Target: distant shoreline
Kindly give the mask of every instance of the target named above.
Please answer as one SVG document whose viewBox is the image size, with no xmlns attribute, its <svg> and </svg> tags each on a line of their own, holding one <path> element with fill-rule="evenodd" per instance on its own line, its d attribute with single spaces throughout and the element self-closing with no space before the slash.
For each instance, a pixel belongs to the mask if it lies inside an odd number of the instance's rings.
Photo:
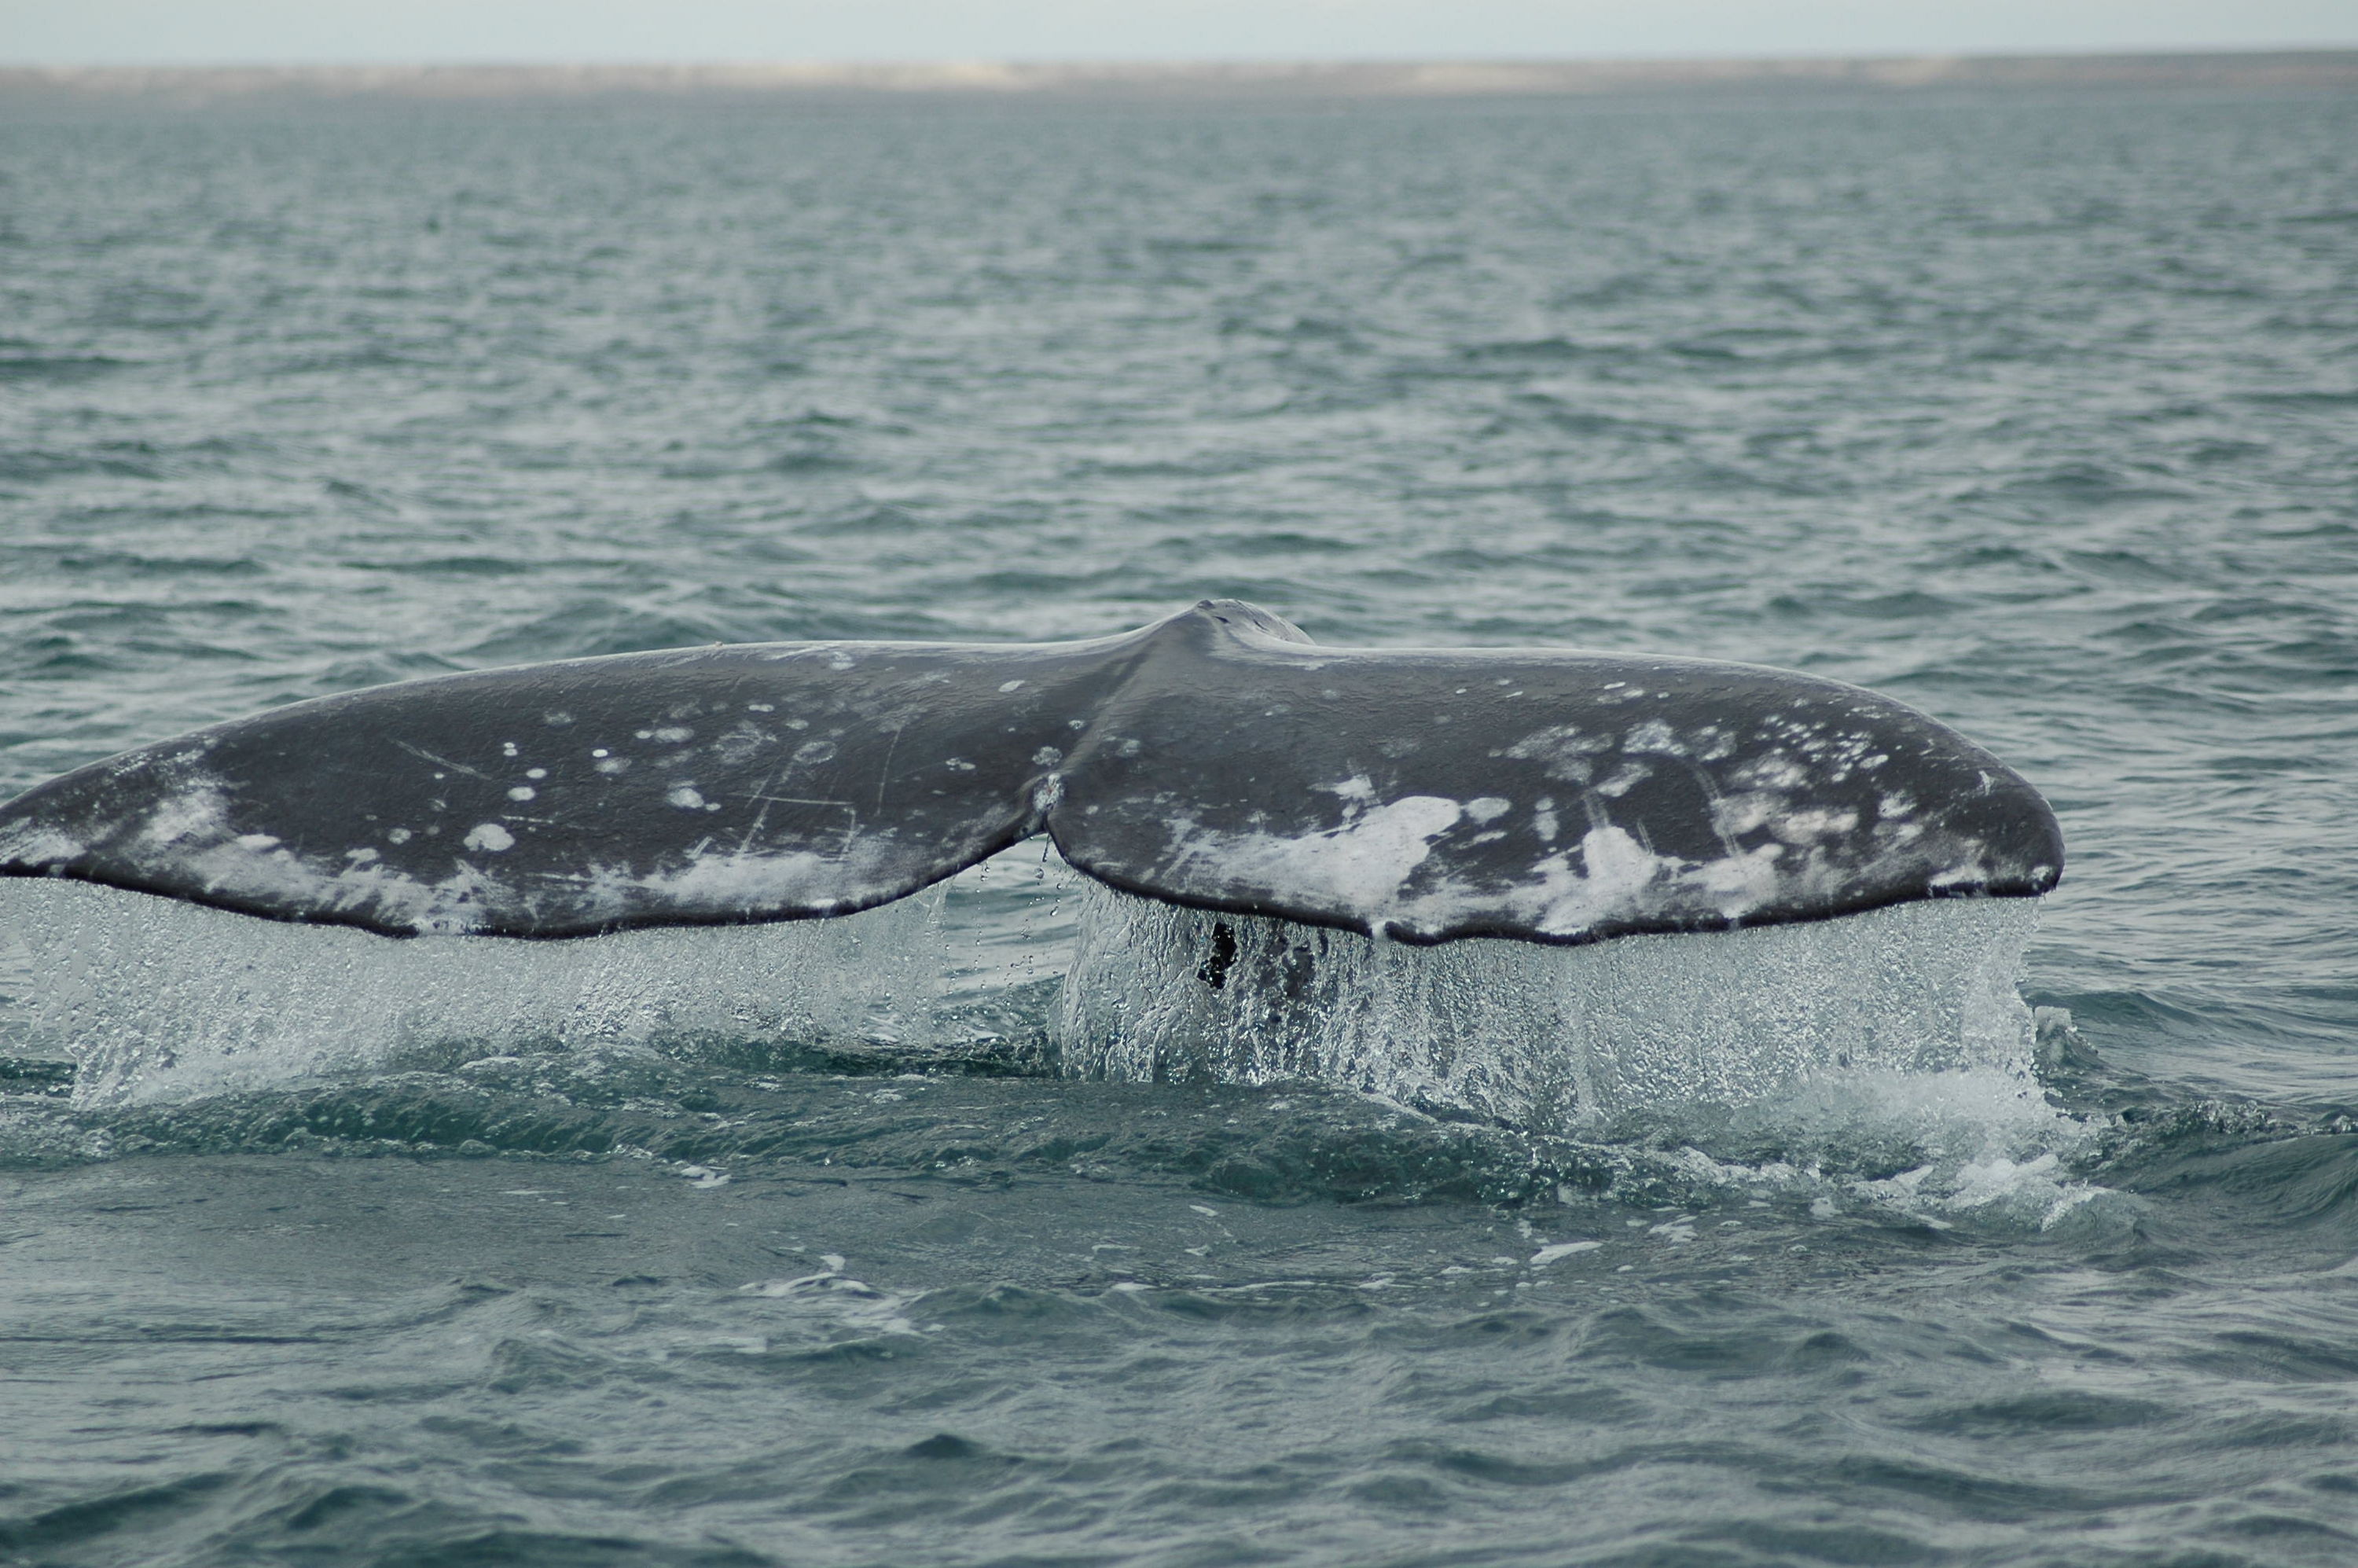
<svg viewBox="0 0 2358 1568">
<path fill-rule="evenodd" d="M 1145 102 L 1206 99 L 1388 99 L 1780 91 L 1834 88 L 1900 93 L 1933 89 L 2028 90 L 2068 88 L 2282 90 L 2358 90 L 2358 48 L 2245 51 L 1785 59 L 1446 61 L 731 63 L 680 64 L 115 67 L 0 67 L 0 103 L 88 103 L 128 100 L 174 107 L 352 100 L 436 102 L 669 97 L 949 96 Z"/>
</svg>

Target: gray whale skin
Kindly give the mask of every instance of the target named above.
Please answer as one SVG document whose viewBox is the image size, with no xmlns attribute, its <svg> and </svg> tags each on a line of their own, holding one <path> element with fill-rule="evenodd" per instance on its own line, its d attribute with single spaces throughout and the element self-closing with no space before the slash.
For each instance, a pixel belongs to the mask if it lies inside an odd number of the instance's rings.
<svg viewBox="0 0 2358 1568">
<path fill-rule="evenodd" d="M 0 808 L 0 874 L 79 879 L 277 919 L 352 925 L 378 933 L 569 937 L 648 925 L 753 922 L 845 914 L 903 897 L 1044 829 L 1072 866 L 1111 887 L 1185 906 L 1282 917 L 1424 945 L 1478 935 L 1558 944 L 1822 919 L 1914 900 L 2040 895 L 2057 884 L 2064 857 L 2055 816 L 2030 784 L 1964 738 L 1898 702 L 1833 680 L 1725 662 L 1558 651 L 1325 649 L 1276 616 L 1238 600 L 1208 600 L 1132 633 L 1027 646 L 867 643 L 720 645 L 457 674 L 309 700 L 135 750 L 59 776 Z"/>
</svg>

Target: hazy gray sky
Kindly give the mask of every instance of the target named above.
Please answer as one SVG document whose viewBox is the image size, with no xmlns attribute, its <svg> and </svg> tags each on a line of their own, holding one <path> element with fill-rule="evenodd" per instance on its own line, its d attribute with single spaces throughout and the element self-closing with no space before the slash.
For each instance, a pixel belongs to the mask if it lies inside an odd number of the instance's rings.
<svg viewBox="0 0 2358 1568">
<path fill-rule="evenodd" d="M 2358 43 L 2358 0 L 0 0 L 0 59 L 15 63 L 103 63 L 1011 59 L 1175 59 L 1791 55 L 2038 51 Z"/>
</svg>

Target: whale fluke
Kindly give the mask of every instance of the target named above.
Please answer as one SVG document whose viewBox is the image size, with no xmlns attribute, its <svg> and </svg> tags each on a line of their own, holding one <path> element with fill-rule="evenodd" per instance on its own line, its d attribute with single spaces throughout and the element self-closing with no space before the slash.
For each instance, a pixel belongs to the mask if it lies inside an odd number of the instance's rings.
<svg viewBox="0 0 2358 1568">
<path fill-rule="evenodd" d="M 144 747 L 64 774 L 0 807 L 0 874 L 74 878 L 279 919 L 348 925 L 381 933 L 569 937 L 646 925 L 752 922 L 843 914 L 898 899 L 1044 829 L 1073 866 L 1112 887 L 1181 904 L 1331 925 L 1422 944 L 1484 935 L 1557 943 L 1821 919 L 1918 899 L 2043 894 L 2064 863 L 2057 820 L 2036 790 L 1985 751 L 1908 706 L 1838 681 L 1725 662 L 1559 651 L 1331 649 L 1239 600 L 1211 600 L 1124 636 L 1055 644 L 801 643 L 714 646 L 460 674 L 314 699 Z"/>
</svg>

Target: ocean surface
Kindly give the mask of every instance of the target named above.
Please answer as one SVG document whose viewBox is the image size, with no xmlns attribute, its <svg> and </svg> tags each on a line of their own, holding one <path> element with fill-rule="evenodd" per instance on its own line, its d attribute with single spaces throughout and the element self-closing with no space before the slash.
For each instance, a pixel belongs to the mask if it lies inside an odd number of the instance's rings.
<svg viewBox="0 0 2358 1568">
<path fill-rule="evenodd" d="M 1993 906 L 1924 906 L 1801 929 L 1514 952 L 1529 984 L 1618 999 L 1582 1026 L 1598 1061 L 1644 1033 L 1645 1090 L 1547 1119 L 1486 1118 L 1314 1078 L 1122 1083 L 1067 1076 L 1075 1018 L 1120 1034 L 1120 968 L 1178 919 L 1084 886 L 1035 843 L 923 898 L 846 921 L 541 943 L 378 940 L 60 883 L 0 889 L 0 1565 L 257 1564 L 2024 1565 L 2216 1568 L 2358 1562 L 2358 98 L 2180 93 L 1220 106 L 655 101 L 0 114 L 0 795 L 124 748 L 289 700 L 453 669 L 726 640 L 1071 638 L 1131 628 L 1207 595 L 1248 598 L 1342 645 L 1564 645 L 1740 658 L 1857 681 L 1920 707 L 2001 754 L 2054 801 L 2072 860 L 2031 931 Z M 2000 1044 L 1970 1061 L 1769 1072 L 1727 1030 L 1728 1007 L 1765 994 L 1910 1001 L 1942 956 L 2021 946 L 2019 991 L 1981 1004 Z M 1449 986 L 1399 983 L 1401 1039 L 1520 996 L 1476 963 Z"/>
</svg>

